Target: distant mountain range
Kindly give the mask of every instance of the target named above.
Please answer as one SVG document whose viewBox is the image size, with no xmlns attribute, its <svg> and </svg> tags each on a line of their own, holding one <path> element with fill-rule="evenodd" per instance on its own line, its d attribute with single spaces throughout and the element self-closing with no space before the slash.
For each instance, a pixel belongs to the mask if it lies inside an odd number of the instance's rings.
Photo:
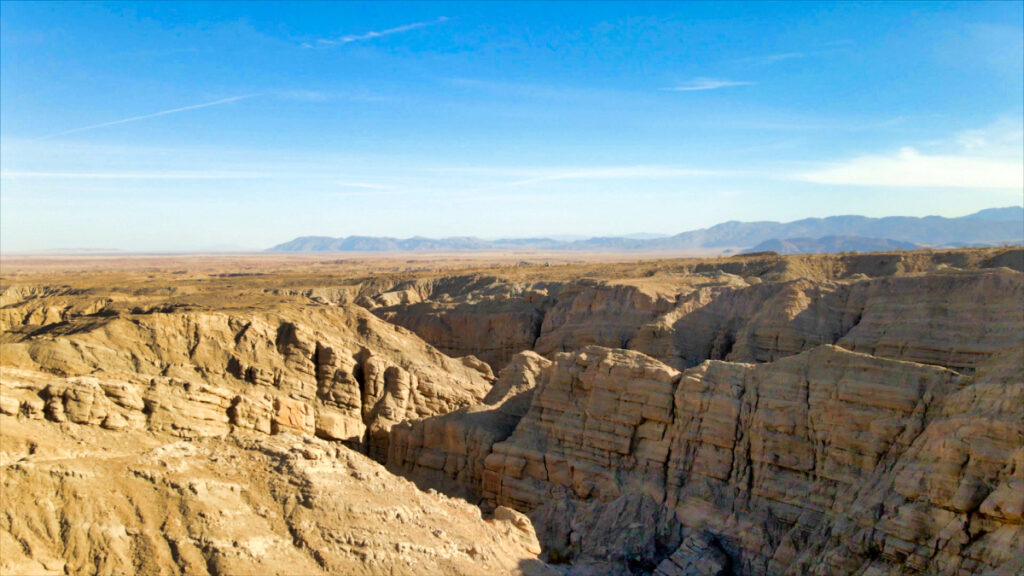
<svg viewBox="0 0 1024 576">
<path fill-rule="evenodd" d="M 799 254 L 822 253 L 851 252 L 874 252 L 917 249 L 919 245 L 909 242 L 887 239 L 872 238 L 856 236 L 826 236 L 821 238 L 804 238 L 774 239 L 763 242 L 752 248 L 742 251 L 746 253 L 773 251 L 782 254 Z"/>
<path fill-rule="evenodd" d="M 730 221 L 710 227 L 665 237 L 635 234 L 628 237 L 598 237 L 573 241 L 539 238 L 484 240 L 474 237 L 454 237 L 435 239 L 420 237 L 401 239 L 386 237 L 353 236 L 338 238 L 315 236 L 300 237 L 268 249 L 274 252 L 349 252 L 523 250 L 630 251 L 677 251 L 701 249 L 749 249 L 753 251 L 771 250 L 788 253 L 889 250 L 914 248 L 919 246 L 942 247 L 975 246 L 1024 243 L 1024 206 L 986 209 L 957 219 L 936 216 L 871 218 L 862 216 L 839 216 L 806 219 L 785 223 L 769 221 L 753 222 Z"/>
</svg>

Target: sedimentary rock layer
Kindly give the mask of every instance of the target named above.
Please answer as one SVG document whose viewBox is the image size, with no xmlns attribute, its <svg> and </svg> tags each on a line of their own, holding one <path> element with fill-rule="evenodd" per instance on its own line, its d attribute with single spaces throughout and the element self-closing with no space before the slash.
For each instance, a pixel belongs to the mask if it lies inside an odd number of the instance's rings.
<svg viewBox="0 0 1024 576">
<path fill-rule="evenodd" d="M 454 360 L 433 349 L 407 330 L 384 323 L 359 307 L 316 306 L 303 308 L 282 304 L 270 311 L 238 313 L 174 309 L 76 315 L 65 321 L 41 325 L 23 324 L 3 334 L 4 365 L 62 376 L 37 390 L 38 397 L 23 400 L 29 403 L 46 402 L 45 414 L 52 420 L 90 421 L 110 415 L 113 422 L 183 435 L 221 435 L 234 426 L 268 432 L 289 431 L 349 442 L 382 460 L 387 454 L 388 429 L 399 421 L 444 413 L 481 401 L 490 389 L 492 377 L 488 368 L 472 358 Z"/>
<path fill-rule="evenodd" d="M 764 365 L 709 361 L 683 373 L 637 352 L 590 347 L 578 353 L 559 355 L 536 387 L 530 408 L 509 438 L 493 445 L 477 490 L 494 505 L 505 505 L 531 513 L 549 560 L 595 563 L 614 573 L 626 565 L 678 575 L 697 565 L 740 574 L 830 574 L 922 572 L 948 574 L 1019 570 L 1022 539 L 1020 488 L 1024 447 L 1022 356 L 1016 346 L 993 357 L 972 377 L 939 367 L 874 357 L 832 346 L 823 346 Z M 476 482 L 477 474 L 458 476 L 454 478 Z"/>
<path fill-rule="evenodd" d="M 542 370 L 550 366 L 551 362 L 532 352 L 525 352 L 516 356 L 502 371 L 491 392 L 482 404 L 460 409 L 441 417 L 411 421 L 392 427 L 389 445 L 388 463 L 392 471 L 415 481 L 425 489 L 437 489 L 451 495 L 456 495 L 482 505 L 489 511 L 494 509 L 493 501 L 482 500 L 480 488 L 485 468 L 485 458 L 490 454 L 495 443 L 506 439 L 513 431 L 528 409 L 533 395 L 532 391 Z"/>
<path fill-rule="evenodd" d="M 742 270 L 739 265 L 723 267 L 762 275 L 740 276 L 717 269 L 676 277 L 601 282 L 585 280 L 537 288 L 534 284 L 504 283 L 491 279 L 483 291 L 477 283 L 465 282 L 466 292 L 447 291 L 435 300 L 417 299 L 409 305 L 389 298 L 390 306 L 374 308 L 374 314 L 410 329 L 448 353 L 456 355 L 477 354 L 497 371 L 517 352 L 530 349 L 546 357 L 592 345 L 639 350 L 681 370 L 709 359 L 765 362 L 798 353 L 823 344 L 833 344 L 879 356 L 970 370 L 1010 342 L 1024 343 L 1024 275 L 1005 267 L 959 270 L 941 264 L 929 273 L 906 272 L 900 257 L 872 255 L 856 263 L 877 275 L 824 273 L 811 269 L 811 264 L 821 268 L 823 261 L 789 259 L 778 262 L 791 272 L 780 275 L 767 270 Z M 810 277 L 784 278 L 801 270 Z M 1010 258 L 993 259 L 994 265 Z"/>
<path fill-rule="evenodd" d="M 185 440 L 166 435 L 71 424 L 60 427 L 44 420 L 19 419 L 0 414 L 4 435 L 0 480 L 5 502 L 0 515 L 0 573 L 21 575 L 94 574 L 212 575 L 243 574 L 313 575 L 326 574 L 547 574 L 533 557 L 540 550 L 528 521 L 509 510 L 485 522 L 477 508 L 459 500 L 422 492 L 369 459 L 341 445 L 316 438 L 239 432 L 230 436 Z"/>
</svg>

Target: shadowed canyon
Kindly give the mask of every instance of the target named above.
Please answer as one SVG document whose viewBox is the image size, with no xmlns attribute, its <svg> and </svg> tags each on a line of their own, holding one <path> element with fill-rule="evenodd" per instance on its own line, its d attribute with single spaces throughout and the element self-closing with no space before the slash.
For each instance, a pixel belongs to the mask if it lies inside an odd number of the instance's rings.
<svg viewBox="0 0 1024 576">
<path fill-rule="evenodd" d="M 522 253 L 518 255 L 300 255 L 5 258 L 0 297 L 0 487 L 0 574 L 654 574 L 658 575 L 907 574 L 1021 574 L 1024 570 L 1024 254 L 1020 247 L 782 256 L 768 253 L 701 259 Z"/>
</svg>

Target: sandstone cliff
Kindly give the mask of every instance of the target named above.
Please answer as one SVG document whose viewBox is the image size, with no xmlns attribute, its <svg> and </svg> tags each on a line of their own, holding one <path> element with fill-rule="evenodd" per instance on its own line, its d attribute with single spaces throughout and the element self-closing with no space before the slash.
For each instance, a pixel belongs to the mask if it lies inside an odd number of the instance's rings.
<svg viewBox="0 0 1024 576">
<path fill-rule="evenodd" d="M 1 483 L 5 504 L 0 516 L 0 573 L 13 575 L 102 574 L 205 575 L 242 574 L 290 575 L 347 574 L 548 574 L 542 564 L 532 559 L 540 549 L 529 524 L 510 511 L 485 522 L 477 508 L 457 499 L 421 492 L 357 452 L 321 439 L 284 434 L 272 436 L 243 431 L 229 436 L 184 440 L 166 435 L 33 420 L 0 415 L 4 435 Z"/>
<path fill-rule="evenodd" d="M 400 284 L 362 302 L 387 321 L 407 327 L 443 351 L 456 356 L 476 355 L 497 371 L 517 352 L 530 349 L 548 357 L 592 345 L 639 350 L 677 368 L 691 367 L 707 359 L 766 362 L 825 344 L 833 344 L 882 356 L 969 370 L 989 356 L 1008 338 L 1024 343 L 1020 304 L 1024 295 L 1024 251 L 1017 249 L 982 252 L 961 251 L 884 254 L 753 257 L 694 264 L 651 266 L 639 276 L 610 280 L 575 279 L 558 283 L 512 281 L 494 277 L 460 277 L 439 281 Z"/>
<path fill-rule="evenodd" d="M 472 355 L 486 362 L 496 371 L 503 367 L 513 355 L 523 350 L 532 350 L 540 334 L 545 315 L 561 288 L 561 284 L 548 282 L 526 283 L 504 281 L 494 277 L 457 276 L 447 278 L 401 283 L 374 295 L 375 290 L 365 290 L 360 302 L 384 320 L 406 327 L 447 354 L 454 356 Z"/>
<path fill-rule="evenodd" d="M 1014 344 L 1024 344 L 1024 275 L 1004 269 L 973 271 L 951 271 L 841 282 L 814 282 L 804 279 L 778 283 L 764 283 L 744 288 L 700 289 L 682 296 L 674 309 L 640 329 L 631 346 L 679 368 L 693 366 L 707 359 L 766 362 L 797 353 L 822 344 L 833 344 L 879 356 L 970 370 L 1001 349 Z"/>
<path fill-rule="evenodd" d="M 389 429 L 399 421 L 439 414 L 481 402 L 492 389 L 490 369 L 473 358 L 449 359 L 405 329 L 384 323 L 361 308 L 297 305 L 287 299 L 262 300 L 261 311 L 249 306 L 208 311 L 205 306 L 113 297 L 106 291 L 7 291 L 0 372 L 0 474 L 6 510 L 0 515 L 0 574 L 380 574 L 546 574 L 532 526 L 519 512 L 500 508 L 486 522 L 476 507 L 435 494 L 424 494 L 349 447 L 383 460 L 388 451 Z"/>
<path fill-rule="evenodd" d="M 596 565 L 606 573 L 656 569 L 662 574 L 680 574 L 696 567 L 737 574 L 972 573 L 991 571 L 1008 574 L 1020 570 L 1021 522 L 1021 458 L 1024 452 L 1022 357 L 1017 347 L 997 355 L 972 378 L 944 368 L 878 358 L 825 345 L 772 363 L 755 365 L 711 361 L 681 373 L 637 352 L 589 347 L 578 353 L 559 355 L 536 389 L 530 409 L 508 439 L 494 444 L 478 486 L 485 500 L 530 512 L 549 560 Z"/>
<path fill-rule="evenodd" d="M 491 392 L 482 404 L 460 409 L 444 416 L 408 422 L 392 428 L 388 463 L 391 470 L 416 482 L 425 489 L 437 489 L 482 505 L 489 511 L 495 508 L 493 501 L 482 500 L 481 487 L 485 469 L 485 459 L 491 452 L 494 444 L 509 437 L 529 408 L 533 389 L 542 370 L 552 363 L 533 352 L 524 352 L 516 356 L 502 371 Z"/>
<path fill-rule="evenodd" d="M 250 428 L 269 433 L 285 430 L 348 442 L 383 460 L 387 452 L 388 430 L 397 422 L 446 412 L 481 401 L 491 387 L 490 369 L 469 357 L 453 361 L 405 330 L 385 323 L 358 307 L 306 306 L 278 303 L 270 311 L 237 313 L 174 307 L 126 311 L 110 310 L 70 315 L 64 320 L 38 325 L 27 321 L 3 334 L 4 365 L 50 372 L 67 378 L 40 391 L 40 398 L 47 402 L 47 416 L 56 421 L 97 418 L 114 413 L 118 420 L 182 435 L 221 435 L 233 427 Z M 119 382 L 125 402 L 106 398 L 93 377 Z M 6 308 L 12 317 L 18 306 Z"/>
</svg>

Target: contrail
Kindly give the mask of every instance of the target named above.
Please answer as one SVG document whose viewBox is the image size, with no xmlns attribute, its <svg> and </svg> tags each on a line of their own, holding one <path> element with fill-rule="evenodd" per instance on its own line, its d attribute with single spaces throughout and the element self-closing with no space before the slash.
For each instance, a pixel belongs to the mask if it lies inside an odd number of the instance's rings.
<svg viewBox="0 0 1024 576">
<path fill-rule="evenodd" d="M 68 130 L 39 137 L 30 141 L 36 141 L 69 134 L 81 132 L 98 128 L 127 123 L 160 116 L 191 110 L 214 106 L 244 99 L 253 96 L 253 94 L 245 95 L 227 98 L 211 102 L 187 106 L 144 115 L 132 117 Z"/>
</svg>

